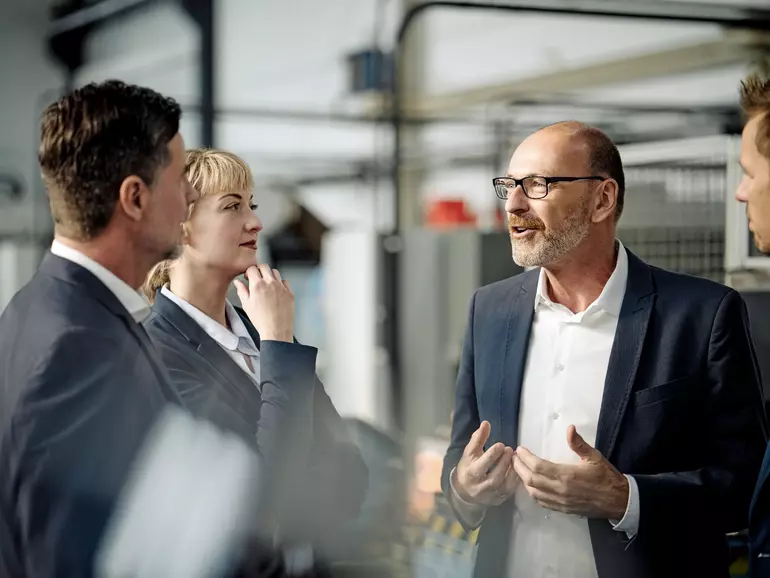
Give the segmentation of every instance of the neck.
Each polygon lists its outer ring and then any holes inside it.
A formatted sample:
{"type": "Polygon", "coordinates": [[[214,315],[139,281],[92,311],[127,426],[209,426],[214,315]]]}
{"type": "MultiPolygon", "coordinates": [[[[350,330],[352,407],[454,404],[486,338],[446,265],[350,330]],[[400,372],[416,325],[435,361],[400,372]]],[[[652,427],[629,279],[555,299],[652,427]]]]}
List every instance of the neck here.
{"type": "Polygon", "coordinates": [[[556,303],[560,303],[574,313],[586,310],[600,295],[615,268],[617,257],[616,244],[613,236],[598,242],[589,238],[574,252],[566,259],[558,263],[544,267],[547,281],[547,290],[549,298],[556,303]]]}
{"type": "Polygon", "coordinates": [[[232,279],[225,279],[217,272],[205,267],[196,266],[188,261],[183,256],[174,266],[170,279],[170,289],[174,294],[183,299],[208,316],[222,325],[227,326],[225,306],[228,289],[232,279]]]}
{"type": "Polygon", "coordinates": [[[139,289],[155,262],[146,255],[142,255],[131,241],[113,232],[105,232],[94,239],[87,241],[79,241],[56,234],[54,239],[60,243],[78,251],[105,268],[135,290],[139,289]]]}

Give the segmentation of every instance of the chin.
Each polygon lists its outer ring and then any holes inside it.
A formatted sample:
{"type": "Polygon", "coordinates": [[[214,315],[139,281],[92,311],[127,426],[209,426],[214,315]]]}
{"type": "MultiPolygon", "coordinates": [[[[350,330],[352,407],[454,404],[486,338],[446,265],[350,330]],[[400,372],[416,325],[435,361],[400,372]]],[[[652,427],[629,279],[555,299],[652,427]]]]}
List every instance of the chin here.
{"type": "Polygon", "coordinates": [[[759,251],[766,255],[770,255],[770,242],[766,241],[762,238],[756,233],[754,233],[754,243],[759,251]]]}

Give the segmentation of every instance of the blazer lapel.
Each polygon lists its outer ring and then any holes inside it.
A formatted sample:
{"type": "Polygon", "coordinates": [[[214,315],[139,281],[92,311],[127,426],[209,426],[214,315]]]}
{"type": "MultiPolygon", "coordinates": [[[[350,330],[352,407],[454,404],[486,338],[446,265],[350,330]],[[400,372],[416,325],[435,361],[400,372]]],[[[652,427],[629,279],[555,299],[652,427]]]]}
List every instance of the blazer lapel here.
{"type": "Polygon", "coordinates": [[[628,275],[626,292],[619,316],[617,327],[609,361],[597,430],[596,447],[608,460],[613,452],[619,429],[631,394],[643,347],[650,316],[653,308],[655,295],[650,267],[628,251],[628,275]]]}
{"type": "Polygon", "coordinates": [[[526,276],[520,285],[515,286],[508,297],[504,302],[508,304],[507,326],[501,340],[505,349],[502,359],[499,384],[500,392],[499,420],[501,435],[501,441],[513,447],[517,445],[520,401],[528,350],[529,339],[534,315],[534,306],[539,270],[533,270],[526,276]]]}
{"type": "Polygon", "coordinates": [[[260,337],[258,332],[247,315],[244,310],[238,307],[235,307],[236,311],[243,322],[248,332],[255,344],[258,350],[260,349],[261,341],[260,337]]]}
{"type": "Polygon", "coordinates": [[[255,384],[215,340],[210,337],[205,331],[178,306],[158,291],[153,308],[156,313],[162,316],[182,334],[201,357],[203,361],[222,378],[220,394],[225,402],[235,411],[249,420],[253,420],[253,416],[258,415],[261,403],[261,397],[255,384]]]}

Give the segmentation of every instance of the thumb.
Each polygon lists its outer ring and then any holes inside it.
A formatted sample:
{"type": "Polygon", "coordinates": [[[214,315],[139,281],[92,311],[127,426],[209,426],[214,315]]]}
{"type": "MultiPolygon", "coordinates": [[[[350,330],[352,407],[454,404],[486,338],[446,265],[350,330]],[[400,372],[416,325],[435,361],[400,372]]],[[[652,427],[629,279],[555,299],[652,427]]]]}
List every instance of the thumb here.
{"type": "Polygon", "coordinates": [[[479,456],[483,454],[483,446],[488,441],[491,431],[491,426],[489,422],[485,420],[480,425],[478,429],[473,434],[466,448],[466,452],[470,455],[479,456]]]}
{"type": "Polygon", "coordinates": [[[592,447],[578,434],[574,425],[569,425],[567,432],[567,439],[570,449],[580,457],[584,461],[592,461],[596,455],[596,450],[592,447]]]}
{"type": "Polygon", "coordinates": [[[242,304],[243,304],[247,301],[249,296],[249,292],[244,283],[238,279],[235,279],[233,283],[236,289],[237,294],[242,304]]]}

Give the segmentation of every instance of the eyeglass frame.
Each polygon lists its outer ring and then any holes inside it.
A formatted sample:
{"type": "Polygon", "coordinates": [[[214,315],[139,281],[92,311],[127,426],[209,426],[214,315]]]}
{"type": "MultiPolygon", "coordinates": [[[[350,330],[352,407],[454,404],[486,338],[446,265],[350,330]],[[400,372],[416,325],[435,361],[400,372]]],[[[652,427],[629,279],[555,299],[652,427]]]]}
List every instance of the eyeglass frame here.
{"type": "Polygon", "coordinates": [[[492,180],[496,195],[500,200],[508,200],[509,193],[504,198],[498,194],[497,185],[498,181],[504,179],[508,181],[513,181],[514,186],[512,190],[520,186],[526,197],[532,199],[537,200],[545,198],[550,192],[550,186],[552,183],[565,182],[574,182],[584,180],[604,181],[608,178],[596,175],[580,177],[560,177],[556,176],[550,177],[539,175],[529,175],[520,179],[506,176],[502,177],[494,177],[492,180]],[[546,191],[544,195],[535,197],[531,197],[524,186],[524,180],[533,178],[544,179],[546,186],[546,191]]]}

